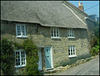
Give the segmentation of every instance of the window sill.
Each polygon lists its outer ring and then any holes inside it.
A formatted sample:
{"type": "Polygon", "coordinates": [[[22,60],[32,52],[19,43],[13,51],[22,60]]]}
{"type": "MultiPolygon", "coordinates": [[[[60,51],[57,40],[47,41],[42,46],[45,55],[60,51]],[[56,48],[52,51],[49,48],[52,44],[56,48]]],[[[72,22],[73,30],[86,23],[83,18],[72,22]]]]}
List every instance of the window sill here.
{"type": "Polygon", "coordinates": [[[70,55],[69,58],[74,57],[76,57],[76,55],[70,55]]]}
{"type": "Polygon", "coordinates": [[[74,37],[67,37],[70,38],[76,38],[74,37]]]}
{"type": "Polygon", "coordinates": [[[26,36],[15,36],[18,38],[29,38],[26,36]]]}
{"type": "Polygon", "coordinates": [[[15,68],[19,68],[24,67],[27,65],[24,65],[20,66],[15,66],[15,68]]]}
{"type": "Polygon", "coordinates": [[[51,39],[61,39],[61,37],[51,37],[51,39]]]}

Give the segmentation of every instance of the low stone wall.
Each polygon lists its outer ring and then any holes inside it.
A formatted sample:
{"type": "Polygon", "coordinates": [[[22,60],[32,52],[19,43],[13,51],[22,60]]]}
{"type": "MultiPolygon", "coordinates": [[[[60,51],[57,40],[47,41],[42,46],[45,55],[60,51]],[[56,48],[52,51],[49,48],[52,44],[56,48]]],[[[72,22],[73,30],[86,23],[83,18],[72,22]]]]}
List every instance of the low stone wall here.
{"type": "Polygon", "coordinates": [[[47,74],[52,73],[60,72],[64,70],[66,70],[73,67],[86,62],[99,56],[97,54],[96,56],[92,56],[88,58],[78,60],[74,63],[70,65],[67,65],[63,67],[64,66],[60,66],[56,68],[55,68],[52,70],[48,70],[43,73],[47,74]]]}

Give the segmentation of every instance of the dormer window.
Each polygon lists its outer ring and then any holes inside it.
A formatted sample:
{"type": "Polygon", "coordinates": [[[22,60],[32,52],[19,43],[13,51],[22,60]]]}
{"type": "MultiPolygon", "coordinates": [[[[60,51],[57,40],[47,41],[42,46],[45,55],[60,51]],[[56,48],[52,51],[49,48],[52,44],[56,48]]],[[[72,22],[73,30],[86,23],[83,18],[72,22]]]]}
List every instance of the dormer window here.
{"type": "Polygon", "coordinates": [[[25,24],[16,24],[16,36],[19,37],[26,37],[26,29],[25,24]]]}
{"type": "Polygon", "coordinates": [[[74,30],[73,29],[69,29],[68,28],[67,33],[68,38],[75,38],[74,34],[74,30]]]}
{"type": "Polygon", "coordinates": [[[51,38],[60,38],[60,35],[59,28],[51,28],[51,38]]]}

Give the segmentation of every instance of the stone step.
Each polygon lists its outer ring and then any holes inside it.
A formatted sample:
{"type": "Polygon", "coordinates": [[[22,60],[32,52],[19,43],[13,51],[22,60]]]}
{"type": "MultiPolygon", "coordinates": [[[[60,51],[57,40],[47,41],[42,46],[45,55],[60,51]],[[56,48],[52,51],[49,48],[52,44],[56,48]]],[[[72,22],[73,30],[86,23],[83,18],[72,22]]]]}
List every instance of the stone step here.
{"type": "Polygon", "coordinates": [[[58,70],[52,69],[48,70],[47,70],[43,73],[54,73],[58,70]]]}

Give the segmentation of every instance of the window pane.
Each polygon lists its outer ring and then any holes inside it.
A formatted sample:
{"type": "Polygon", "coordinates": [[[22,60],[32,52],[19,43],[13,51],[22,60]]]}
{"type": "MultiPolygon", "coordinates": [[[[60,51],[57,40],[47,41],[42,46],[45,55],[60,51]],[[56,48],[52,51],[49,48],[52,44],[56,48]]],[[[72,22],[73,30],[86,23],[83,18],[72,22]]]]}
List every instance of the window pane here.
{"type": "Polygon", "coordinates": [[[16,58],[17,58],[21,57],[19,56],[19,52],[16,52],[16,58]]]}
{"type": "Polygon", "coordinates": [[[71,56],[72,54],[72,45],[71,47],[71,56]]]}
{"type": "Polygon", "coordinates": [[[54,36],[53,29],[52,27],[51,29],[51,37],[53,37],[54,36]]]}
{"type": "Polygon", "coordinates": [[[70,29],[70,37],[72,37],[72,29],[70,29]]]}
{"type": "Polygon", "coordinates": [[[71,30],[69,30],[69,35],[71,38],[71,30]]]}
{"type": "Polygon", "coordinates": [[[75,56],[75,46],[73,46],[73,53],[75,56]]]}
{"type": "Polygon", "coordinates": [[[17,35],[21,35],[21,31],[17,31],[17,35]]]}
{"type": "Polygon", "coordinates": [[[59,37],[59,30],[57,28],[57,37],[59,37]]]}
{"type": "Polygon", "coordinates": [[[25,51],[21,51],[21,65],[24,65],[25,59],[25,51]]]}
{"type": "Polygon", "coordinates": [[[24,28],[26,27],[22,26],[22,35],[25,35],[25,29],[24,28]]]}
{"type": "Polygon", "coordinates": [[[54,28],[54,37],[56,37],[56,30],[54,28]]]}
{"type": "Polygon", "coordinates": [[[70,50],[68,50],[69,54],[70,56],[70,50]]]}
{"type": "Polygon", "coordinates": [[[17,26],[17,30],[20,30],[20,26],[17,26]]]}
{"type": "Polygon", "coordinates": [[[16,66],[20,65],[20,62],[18,62],[17,61],[16,66]]]}
{"type": "Polygon", "coordinates": [[[17,66],[20,65],[20,56],[19,52],[16,52],[16,64],[17,66]]]}
{"type": "Polygon", "coordinates": [[[52,38],[53,37],[53,33],[51,33],[52,38]]]}
{"type": "Polygon", "coordinates": [[[22,30],[24,30],[24,26],[22,26],[22,30]]]}
{"type": "Polygon", "coordinates": [[[70,45],[68,48],[69,56],[70,54],[70,45]]]}
{"type": "Polygon", "coordinates": [[[21,27],[19,26],[17,26],[17,35],[21,35],[21,27]]]}

